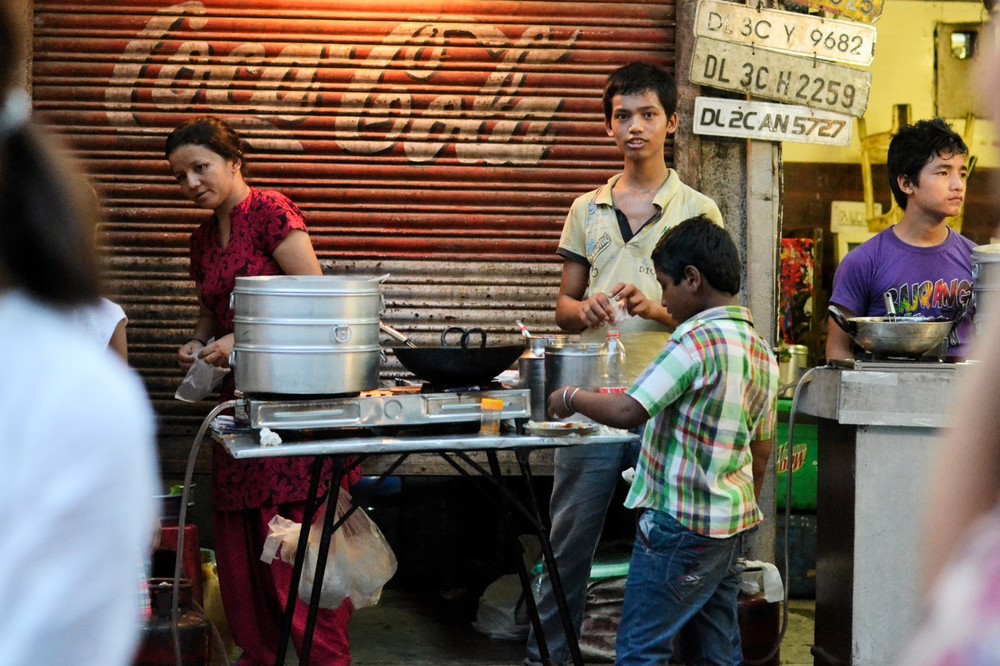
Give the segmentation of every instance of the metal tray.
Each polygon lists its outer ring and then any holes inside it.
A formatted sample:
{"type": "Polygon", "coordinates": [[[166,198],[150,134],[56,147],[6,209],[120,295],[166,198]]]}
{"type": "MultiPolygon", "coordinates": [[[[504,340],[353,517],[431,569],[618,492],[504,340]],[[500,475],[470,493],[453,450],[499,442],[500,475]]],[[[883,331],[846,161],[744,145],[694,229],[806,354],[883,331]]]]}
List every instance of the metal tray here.
{"type": "Polygon", "coordinates": [[[573,421],[551,421],[539,422],[529,421],[525,426],[525,432],[532,435],[539,436],[550,436],[589,435],[597,432],[599,428],[598,424],[573,421]]]}

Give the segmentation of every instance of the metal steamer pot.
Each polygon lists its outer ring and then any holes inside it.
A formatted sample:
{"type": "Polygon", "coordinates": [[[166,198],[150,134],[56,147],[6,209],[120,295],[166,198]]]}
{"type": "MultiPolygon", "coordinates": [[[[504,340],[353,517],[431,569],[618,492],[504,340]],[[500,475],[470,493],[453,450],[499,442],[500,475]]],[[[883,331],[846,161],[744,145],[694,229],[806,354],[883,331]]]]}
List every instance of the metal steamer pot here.
{"type": "Polygon", "coordinates": [[[441,347],[418,347],[406,336],[390,326],[382,324],[382,331],[407,345],[403,347],[391,347],[397,358],[404,367],[419,378],[441,387],[468,387],[488,384],[499,374],[512,366],[525,349],[524,345],[509,345],[487,346],[486,332],[479,328],[465,329],[458,327],[446,328],[441,335],[441,347]]]}
{"type": "Polygon", "coordinates": [[[953,320],[913,317],[886,316],[882,317],[847,317],[836,306],[830,305],[829,310],[832,319],[860,346],[869,353],[890,357],[919,357],[934,350],[946,340],[953,329],[964,318],[964,312],[953,320]]]}
{"type": "Polygon", "coordinates": [[[382,279],[356,279],[333,276],[259,276],[236,278],[230,304],[234,312],[234,347],[230,360],[237,389],[249,394],[328,395],[358,392],[378,388],[380,363],[379,325],[384,306],[380,288],[382,279]]]}

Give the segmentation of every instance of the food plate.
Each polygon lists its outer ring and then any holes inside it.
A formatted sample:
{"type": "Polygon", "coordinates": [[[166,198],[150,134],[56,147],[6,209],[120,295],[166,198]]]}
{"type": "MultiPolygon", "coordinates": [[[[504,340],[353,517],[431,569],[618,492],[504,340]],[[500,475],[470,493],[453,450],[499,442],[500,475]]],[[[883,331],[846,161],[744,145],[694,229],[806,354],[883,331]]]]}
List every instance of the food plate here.
{"type": "Polygon", "coordinates": [[[538,436],[556,436],[579,435],[588,435],[597,432],[599,427],[597,424],[571,421],[552,421],[538,422],[530,421],[525,424],[525,430],[528,434],[538,436]]]}

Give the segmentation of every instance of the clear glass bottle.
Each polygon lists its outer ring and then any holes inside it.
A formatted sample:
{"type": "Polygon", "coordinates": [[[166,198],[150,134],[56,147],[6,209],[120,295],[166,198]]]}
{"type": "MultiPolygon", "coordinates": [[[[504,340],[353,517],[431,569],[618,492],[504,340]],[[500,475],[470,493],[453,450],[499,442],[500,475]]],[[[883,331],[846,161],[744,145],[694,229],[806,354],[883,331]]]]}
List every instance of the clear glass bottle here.
{"type": "Polygon", "coordinates": [[[624,346],[620,338],[620,333],[616,330],[610,330],[607,335],[603,351],[604,366],[601,379],[601,384],[598,390],[602,393],[623,393],[629,388],[626,373],[626,354],[624,346]]]}

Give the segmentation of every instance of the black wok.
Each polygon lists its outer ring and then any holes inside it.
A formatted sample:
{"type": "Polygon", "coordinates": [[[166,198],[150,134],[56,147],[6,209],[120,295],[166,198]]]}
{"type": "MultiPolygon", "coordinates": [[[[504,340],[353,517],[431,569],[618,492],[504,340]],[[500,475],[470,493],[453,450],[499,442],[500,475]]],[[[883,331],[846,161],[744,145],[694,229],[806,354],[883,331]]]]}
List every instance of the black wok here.
{"type": "Polygon", "coordinates": [[[383,324],[382,330],[397,339],[404,342],[409,346],[392,348],[397,358],[404,367],[419,378],[436,385],[456,387],[484,385],[488,383],[513,364],[524,351],[524,345],[486,346],[486,332],[477,328],[466,330],[459,327],[450,327],[441,333],[441,347],[417,347],[406,336],[383,324]],[[470,338],[477,338],[479,345],[470,344],[470,338]],[[449,343],[449,337],[456,339],[456,343],[449,343]]]}

